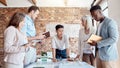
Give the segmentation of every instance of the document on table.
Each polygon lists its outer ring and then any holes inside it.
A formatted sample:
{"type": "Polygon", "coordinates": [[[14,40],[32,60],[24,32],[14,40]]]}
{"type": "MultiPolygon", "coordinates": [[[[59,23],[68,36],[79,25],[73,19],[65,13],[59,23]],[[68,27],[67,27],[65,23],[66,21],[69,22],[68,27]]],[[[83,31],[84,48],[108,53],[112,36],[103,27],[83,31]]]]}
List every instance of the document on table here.
{"type": "Polygon", "coordinates": [[[54,62],[50,61],[52,62],[47,61],[47,62],[38,61],[28,66],[27,68],[96,68],[90,65],[85,62],[78,61],[70,62],[66,60],[68,59],[63,60],[65,59],[62,60],[58,62],[54,62]]]}

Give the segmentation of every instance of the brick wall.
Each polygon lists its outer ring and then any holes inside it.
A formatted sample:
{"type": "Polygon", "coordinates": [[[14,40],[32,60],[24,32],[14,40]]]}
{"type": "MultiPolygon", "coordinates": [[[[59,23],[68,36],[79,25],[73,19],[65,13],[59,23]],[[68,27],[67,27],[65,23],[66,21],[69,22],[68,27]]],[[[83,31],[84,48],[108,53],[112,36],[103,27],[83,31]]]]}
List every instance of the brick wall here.
{"type": "MultiPolygon", "coordinates": [[[[44,7],[40,7],[40,12],[39,16],[35,22],[35,26],[36,26],[37,33],[44,32],[46,30],[45,25],[49,23],[53,23],[58,22],[69,24],[79,23],[80,22],[76,22],[75,23],[76,19],[80,19],[81,17],[82,16],[90,13],[89,12],[87,9],[88,8],[68,8],[70,7],[66,8],[60,7],[56,8],[52,7],[54,8],[44,7]]],[[[11,17],[13,13],[18,12],[25,12],[25,13],[27,12],[27,8],[0,8],[0,48],[3,48],[3,34],[5,29],[8,24],[9,20],[11,17]]],[[[48,41],[44,44],[47,46],[39,46],[37,47],[38,53],[39,55],[41,51],[51,51],[51,38],[49,38],[45,41],[48,41]]],[[[70,38],[71,51],[73,52],[77,52],[77,38],[70,38]]],[[[37,45],[39,45],[38,43],[37,45]]]]}

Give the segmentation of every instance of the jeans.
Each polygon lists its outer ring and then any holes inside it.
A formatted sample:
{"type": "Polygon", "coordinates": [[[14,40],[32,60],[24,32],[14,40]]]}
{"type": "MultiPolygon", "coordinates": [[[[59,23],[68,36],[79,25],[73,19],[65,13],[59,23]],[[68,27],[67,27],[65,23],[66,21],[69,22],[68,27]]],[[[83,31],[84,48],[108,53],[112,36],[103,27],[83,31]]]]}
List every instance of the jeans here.
{"type": "Polygon", "coordinates": [[[66,49],[62,50],[56,49],[56,59],[66,59],[67,58],[66,49]]]}
{"type": "Polygon", "coordinates": [[[25,56],[24,67],[26,67],[35,62],[36,60],[36,49],[32,47],[30,47],[30,49],[26,54],[25,56]]]}

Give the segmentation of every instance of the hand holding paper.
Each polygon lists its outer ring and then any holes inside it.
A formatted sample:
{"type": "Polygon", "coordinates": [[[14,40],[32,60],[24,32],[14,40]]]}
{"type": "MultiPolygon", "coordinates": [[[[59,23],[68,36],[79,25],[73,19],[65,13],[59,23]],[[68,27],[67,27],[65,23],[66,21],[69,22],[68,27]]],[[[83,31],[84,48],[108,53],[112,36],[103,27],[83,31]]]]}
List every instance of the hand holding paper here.
{"type": "Polygon", "coordinates": [[[42,34],[45,35],[45,39],[46,38],[50,37],[50,32],[49,31],[42,34]]]}
{"type": "Polygon", "coordinates": [[[97,44],[97,42],[93,40],[92,41],[91,39],[92,43],[87,43],[90,44],[92,46],[96,46],[97,44]]]}
{"type": "Polygon", "coordinates": [[[98,41],[102,40],[102,37],[101,37],[97,35],[92,34],[88,39],[87,42],[88,43],[91,45],[95,46],[96,45],[98,41]]]}

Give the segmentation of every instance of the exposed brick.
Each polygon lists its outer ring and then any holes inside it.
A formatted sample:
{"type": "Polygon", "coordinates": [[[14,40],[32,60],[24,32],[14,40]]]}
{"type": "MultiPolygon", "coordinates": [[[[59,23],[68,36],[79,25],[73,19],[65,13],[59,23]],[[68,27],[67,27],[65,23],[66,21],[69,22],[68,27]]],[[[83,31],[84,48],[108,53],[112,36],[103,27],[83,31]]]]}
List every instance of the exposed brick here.
{"type": "MultiPolygon", "coordinates": [[[[61,7],[55,7],[57,8],[51,7],[52,8],[46,7],[40,7],[40,13],[36,21],[35,20],[35,24],[37,32],[37,33],[44,32],[46,29],[45,25],[51,23],[55,24],[53,23],[58,22],[69,24],[81,23],[77,21],[80,20],[81,16],[86,15],[84,14],[89,14],[89,10],[88,12],[87,8],[75,8],[65,7],[67,8],[61,7]]],[[[0,48],[4,47],[3,46],[3,34],[6,27],[7,26],[10,19],[12,15],[16,12],[22,12],[26,13],[27,12],[27,8],[0,8],[0,48]]],[[[40,54],[42,50],[43,51],[51,51],[51,38],[49,38],[44,41],[48,41],[43,45],[42,46],[38,43],[37,45],[40,45],[38,46],[37,47],[37,54],[40,54]]],[[[77,47],[78,43],[78,39],[76,38],[72,38],[72,40],[70,40],[70,44],[71,52],[73,52],[77,53],[78,52],[77,48],[78,49],[77,47]]]]}

